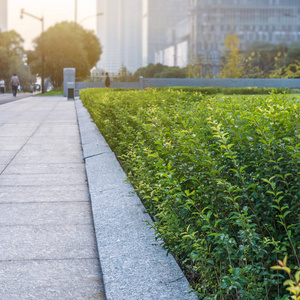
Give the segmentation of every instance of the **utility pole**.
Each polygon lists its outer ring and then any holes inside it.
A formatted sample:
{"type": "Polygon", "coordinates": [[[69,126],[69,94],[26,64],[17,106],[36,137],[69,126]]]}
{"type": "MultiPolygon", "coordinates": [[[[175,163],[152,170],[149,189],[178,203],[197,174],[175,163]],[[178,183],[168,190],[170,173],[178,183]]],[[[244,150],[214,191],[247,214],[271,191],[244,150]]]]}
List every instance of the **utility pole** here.
{"type": "Polygon", "coordinates": [[[77,23],[77,0],[75,0],[75,14],[74,18],[75,22],[75,29],[76,31],[77,23]]]}

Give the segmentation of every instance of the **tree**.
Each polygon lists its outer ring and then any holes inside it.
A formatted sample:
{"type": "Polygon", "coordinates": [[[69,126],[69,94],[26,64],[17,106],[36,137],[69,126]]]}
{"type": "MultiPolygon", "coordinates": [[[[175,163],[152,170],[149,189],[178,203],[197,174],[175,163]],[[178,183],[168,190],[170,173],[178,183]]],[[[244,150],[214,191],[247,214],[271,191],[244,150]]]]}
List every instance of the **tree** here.
{"type": "Polygon", "coordinates": [[[156,64],[150,63],[148,66],[140,68],[135,72],[134,77],[137,80],[141,75],[145,78],[186,78],[187,76],[186,69],[184,68],[180,68],[176,66],[168,67],[170,66],[163,65],[160,63],[156,64]]]}
{"type": "Polygon", "coordinates": [[[35,39],[35,51],[28,51],[28,61],[33,71],[41,77],[41,52],[43,46],[44,62],[44,73],[45,77],[50,77],[51,84],[55,87],[63,86],[63,68],[76,68],[76,79],[79,80],[85,79],[90,74],[90,70],[94,67],[99,59],[102,52],[101,46],[97,37],[90,31],[86,30],[81,26],[72,22],[63,22],[55,25],[44,32],[43,38],[42,40],[42,35],[35,39]]]}
{"type": "Polygon", "coordinates": [[[299,42],[292,44],[287,51],[286,56],[286,58],[287,64],[291,64],[295,62],[297,60],[299,60],[300,56],[300,42],[299,42]]]}
{"type": "Polygon", "coordinates": [[[25,52],[22,46],[22,44],[24,41],[20,35],[16,32],[12,30],[7,32],[0,32],[0,79],[4,79],[6,83],[6,88],[10,90],[10,79],[13,73],[17,73],[21,84],[24,90],[29,90],[31,84],[35,83],[35,77],[31,73],[29,68],[26,63],[26,59],[25,52]]]}
{"type": "Polygon", "coordinates": [[[221,70],[219,74],[220,79],[221,78],[240,78],[244,76],[245,74],[243,58],[239,50],[239,39],[238,35],[234,34],[227,36],[224,41],[225,50],[223,52],[223,60],[221,63],[221,70]]]}
{"type": "Polygon", "coordinates": [[[172,66],[174,67],[169,67],[165,68],[162,72],[158,73],[153,77],[157,78],[186,78],[187,76],[187,74],[186,69],[182,68],[180,68],[177,66],[172,66]]]}
{"type": "Polygon", "coordinates": [[[275,45],[267,42],[260,41],[256,41],[249,45],[246,50],[244,55],[248,66],[246,66],[247,71],[246,72],[248,77],[261,78],[268,78],[272,72],[274,74],[274,70],[279,67],[283,67],[286,63],[285,59],[288,49],[286,45],[284,44],[275,45]]]}
{"type": "Polygon", "coordinates": [[[127,70],[126,66],[122,65],[122,66],[118,73],[117,81],[124,82],[131,82],[136,80],[131,72],[127,70]]]}
{"type": "Polygon", "coordinates": [[[300,76],[300,61],[296,59],[293,63],[288,64],[286,63],[287,59],[287,55],[285,55],[282,59],[281,57],[281,53],[279,52],[277,57],[275,59],[274,70],[270,73],[269,77],[272,78],[299,78],[300,76]]]}
{"type": "Polygon", "coordinates": [[[187,66],[187,77],[190,78],[213,78],[214,76],[213,67],[212,62],[208,60],[202,56],[198,57],[192,53],[190,55],[189,62],[187,66]]]}
{"type": "Polygon", "coordinates": [[[143,67],[138,69],[134,74],[135,77],[138,78],[141,76],[142,76],[145,78],[154,78],[156,74],[157,74],[163,71],[163,70],[167,67],[159,63],[155,65],[152,63],[151,63],[147,65],[149,66],[143,67]]]}

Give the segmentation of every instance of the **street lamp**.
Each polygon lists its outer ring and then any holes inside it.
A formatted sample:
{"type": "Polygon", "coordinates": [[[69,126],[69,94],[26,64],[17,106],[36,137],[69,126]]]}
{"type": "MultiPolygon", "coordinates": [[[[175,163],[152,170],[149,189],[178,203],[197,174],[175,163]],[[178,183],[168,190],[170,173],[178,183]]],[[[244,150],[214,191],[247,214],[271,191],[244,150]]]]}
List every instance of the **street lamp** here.
{"type": "Polygon", "coordinates": [[[82,19],[79,23],[81,23],[85,21],[85,20],[89,18],[96,17],[103,15],[103,13],[96,13],[98,14],[90,15],[82,19]]]}
{"type": "Polygon", "coordinates": [[[44,90],[44,18],[42,17],[40,18],[32,14],[25,12],[25,10],[23,9],[21,9],[21,13],[20,18],[23,19],[23,15],[26,15],[31,17],[40,21],[42,26],[41,44],[41,49],[42,67],[41,77],[42,89],[42,93],[46,92],[44,90]]]}
{"type": "Polygon", "coordinates": [[[75,22],[75,28],[76,30],[77,20],[77,0],[75,0],[75,18],[74,16],[75,22]]]}

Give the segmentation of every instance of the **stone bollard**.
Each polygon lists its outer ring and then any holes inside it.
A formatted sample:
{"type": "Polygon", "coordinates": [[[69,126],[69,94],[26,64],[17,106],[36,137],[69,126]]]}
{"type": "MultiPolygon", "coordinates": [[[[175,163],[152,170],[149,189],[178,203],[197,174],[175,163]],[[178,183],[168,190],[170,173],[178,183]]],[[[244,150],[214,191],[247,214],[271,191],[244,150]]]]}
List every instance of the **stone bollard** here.
{"type": "MultiPolygon", "coordinates": [[[[64,79],[64,97],[68,97],[68,88],[67,84],[69,83],[73,83],[75,84],[75,77],[76,69],[74,68],[65,68],[63,69],[64,79]]],[[[74,87],[75,90],[75,85],[74,87]]]]}

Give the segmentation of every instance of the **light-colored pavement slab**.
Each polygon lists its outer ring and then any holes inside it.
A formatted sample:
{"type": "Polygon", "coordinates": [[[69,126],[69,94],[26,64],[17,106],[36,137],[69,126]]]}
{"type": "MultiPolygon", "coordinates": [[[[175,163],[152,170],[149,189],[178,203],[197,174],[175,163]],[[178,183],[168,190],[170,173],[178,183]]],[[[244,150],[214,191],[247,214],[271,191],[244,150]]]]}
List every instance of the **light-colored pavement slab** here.
{"type": "Polygon", "coordinates": [[[89,186],[99,254],[101,263],[107,300],[194,300],[198,299],[194,293],[190,293],[189,284],[172,255],[168,255],[161,245],[155,238],[155,231],[149,225],[153,224],[143,205],[130,184],[124,181],[126,177],[114,154],[109,148],[95,125],[80,100],[76,100],[76,105],[89,186]]]}
{"type": "Polygon", "coordinates": [[[84,259],[80,260],[40,260],[18,261],[7,261],[1,262],[0,277],[0,291],[1,299],[14,300],[54,300],[58,299],[63,300],[70,300],[105,299],[104,291],[99,291],[99,286],[103,285],[102,280],[99,276],[99,263],[98,259],[84,259]]]}
{"type": "Polygon", "coordinates": [[[105,299],[104,289],[96,242],[89,195],[74,102],[68,101],[62,97],[32,97],[0,106],[0,300],[45,299],[105,299]]]}
{"type": "Polygon", "coordinates": [[[77,186],[73,185],[47,186],[34,185],[32,186],[15,186],[13,184],[6,186],[0,186],[0,195],[1,203],[28,202],[57,202],[59,201],[68,202],[89,201],[89,195],[86,186],[84,185],[77,186]]]}
{"type": "Polygon", "coordinates": [[[0,226],[24,226],[29,225],[33,226],[48,225],[64,226],[65,225],[93,225],[91,218],[86,217],[91,214],[90,202],[72,202],[68,203],[64,202],[56,202],[54,207],[53,203],[46,202],[36,203],[37,202],[30,203],[26,202],[16,206],[15,203],[4,203],[1,205],[0,218],[0,226]],[[31,218],[33,214],[35,218],[31,218]]]}

